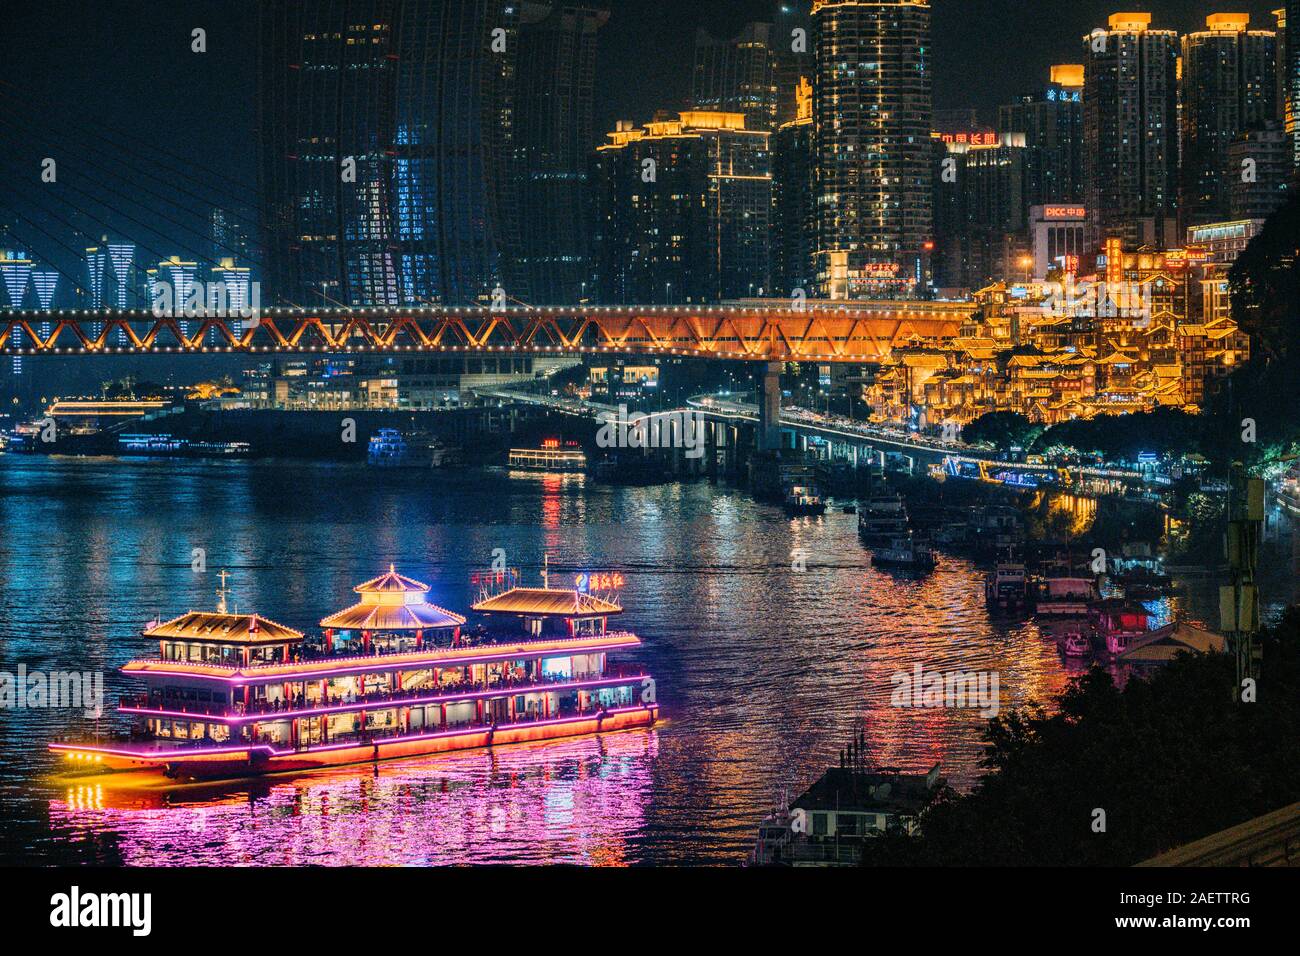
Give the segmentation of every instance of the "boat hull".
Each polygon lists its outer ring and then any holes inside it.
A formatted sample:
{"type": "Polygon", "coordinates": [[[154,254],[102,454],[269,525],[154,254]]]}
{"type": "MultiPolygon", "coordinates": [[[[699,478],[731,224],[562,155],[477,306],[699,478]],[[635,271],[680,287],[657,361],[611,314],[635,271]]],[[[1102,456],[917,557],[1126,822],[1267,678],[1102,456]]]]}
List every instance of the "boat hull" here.
{"type": "Polygon", "coordinates": [[[52,752],[67,754],[75,767],[113,771],[162,770],[169,776],[184,780],[238,779],[276,773],[297,772],[363,763],[555,739],[654,726],[658,719],[658,704],[644,706],[618,709],[600,714],[536,721],[375,740],[363,743],[325,744],[298,750],[278,750],[269,745],[165,751],[133,750],[125,746],[58,743],[49,745],[52,752]]]}
{"type": "Polygon", "coordinates": [[[875,553],[872,557],[872,563],[874,567],[896,570],[922,572],[929,572],[935,570],[936,562],[933,556],[917,556],[910,558],[883,556],[875,553]]]}

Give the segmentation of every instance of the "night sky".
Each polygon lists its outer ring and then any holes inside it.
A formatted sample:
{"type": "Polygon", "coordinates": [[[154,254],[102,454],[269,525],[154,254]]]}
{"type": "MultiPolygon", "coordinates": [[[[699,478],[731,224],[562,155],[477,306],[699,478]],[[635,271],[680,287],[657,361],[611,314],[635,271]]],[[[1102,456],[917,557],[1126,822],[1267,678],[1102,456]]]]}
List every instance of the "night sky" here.
{"type": "MultiPolygon", "coordinates": [[[[105,220],[152,252],[197,254],[207,205],[255,205],[255,3],[250,0],[192,0],[173,4],[136,0],[7,0],[0,24],[0,59],[7,67],[0,79],[0,176],[10,187],[0,191],[0,218],[12,221],[14,236],[52,259],[65,257],[86,244],[48,209],[87,234],[103,230],[92,218],[105,220]],[[73,186],[153,221],[144,211],[160,202],[147,194],[183,182],[192,194],[168,193],[186,209],[170,209],[177,222],[151,222],[151,230],[87,201],[73,186]],[[39,162],[48,154],[60,159],[59,200],[39,190],[39,162]],[[208,53],[190,53],[190,30],[197,25],[208,31],[208,53]],[[25,213],[35,224],[14,219],[14,210],[25,213]],[[181,158],[163,156],[157,145],[181,158]]],[[[1246,10],[1261,27],[1274,23],[1269,13],[1279,0],[1195,3],[1184,0],[934,0],[935,107],[977,107],[990,121],[997,105],[1040,87],[1052,62],[1079,62],[1082,35],[1119,9],[1145,9],[1155,14],[1155,24],[1186,30],[1203,24],[1205,13],[1246,10]]],[[[681,107],[689,93],[693,38],[699,25],[726,36],[751,19],[769,18],[779,4],[762,0],[606,0],[613,17],[602,33],[596,124],[601,133],[619,118],[647,120],[656,108],[681,107]]]]}

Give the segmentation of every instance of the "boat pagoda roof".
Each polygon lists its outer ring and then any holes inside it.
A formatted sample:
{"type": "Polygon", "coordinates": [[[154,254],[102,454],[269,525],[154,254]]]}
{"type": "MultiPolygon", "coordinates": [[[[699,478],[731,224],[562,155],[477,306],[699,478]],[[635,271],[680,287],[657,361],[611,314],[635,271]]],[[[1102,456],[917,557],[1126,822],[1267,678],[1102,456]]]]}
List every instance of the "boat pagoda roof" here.
{"type": "Polygon", "coordinates": [[[617,603],[573,589],[527,588],[517,587],[488,598],[473,605],[475,611],[491,613],[512,613],[539,616],[551,615],[564,617],[606,615],[622,613],[622,609],[617,603]]]}
{"type": "Polygon", "coordinates": [[[146,629],[143,636],[154,638],[222,643],[279,643],[302,640],[302,633],[255,614],[249,614],[191,611],[184,615],[146,629]]]}
{"type": "Polygon", "coordinates": [[[466,618],[427,601],[430,586],[397,573],[391,564],[388,572],[358,585],[353,590],[361,596],[360,602],[321,620],[320,627],[332,629],[390,631],[447,628],[457,627],[465,623],[466,618]]]}
{"type": "Polygon", "coordinates": [[[386,631],[448,628],[465,624],[466,618],[451,611],[426,602],[390,605],[361,602],[321,620],[320,627],[347,630],[365,630],[386,631]]]}
{"type": "Polygon", "coordinates": [[[354,591],[360,594],[373,593],[419,592],[428,593],[432,588],[428,585],[397,573],[394,565],[390,565],[390,570],[384,574],[355,586],[354,591]]]}

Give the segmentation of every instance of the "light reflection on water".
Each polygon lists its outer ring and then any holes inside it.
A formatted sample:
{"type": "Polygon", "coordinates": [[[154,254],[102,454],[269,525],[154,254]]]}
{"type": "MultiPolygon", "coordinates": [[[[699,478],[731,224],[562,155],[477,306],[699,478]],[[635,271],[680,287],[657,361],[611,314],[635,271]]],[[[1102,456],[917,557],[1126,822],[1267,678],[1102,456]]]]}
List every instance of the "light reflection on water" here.
{"type": "Polygon", "coordinates": [[[617,489],[572,477],[513,476],[502,471],[373,471],[351,466],[54,459],[2,456],[0,465],[0,668],[104,669],[109,700],[132,687],[116,670],[152,648],[138,633],[145,620],[214,605],[215,571],[227,566],[238,605],[302,630],[353,601],[352,587],[394,561],[402,572],[432,584],[434,603],[463,610],[473,601],[468,577],[504,548],[509,564],[535,570],[548,552],[552,568],[616,568],[627,573],[623,624],[643,636],[646,646],[622,659],[654,671],[665,721],[659,728],[492,753],[469,753],[359,768],[173,796],[170,803],[93,783],[72,788],[48,777],[55,768],[43,744],[58,733],[93,733],[91,723],[68,711],[0,711],[0,810],[7,851],[23,862],[333,864],[513,862],[640,863],[742,861],[760,820],[782,792],[796,794],[835,761],[858,719],[865,719],[869,754],[881,764],[922,771],[936,762],[960,786],[976,774],[983,720],[976,711],[892,708],[893,674],[920,663],[928,670],[997,671],[1004,709],[1053,696],[1081,666],[1065,664],[1057,643],[1032,623],[994,624],[983,611],[981,571],[965,559],[945,558],[934,574],[916,581],[875,571],[857,539],[854,515],[793,520],[736,492],[703,484],[617,489]],[[194,547],[207,549],[207,575],[190,571],[194,547]],[[797,550],[808,552],[806,574],[791,571],[797,550]]]}
{"type": "Polygon", "coordinates": [[[516,864],[614,865],[628,863],[627,849],[643,828],[656,748],[656,733],[643,731],[559,742],[543,747],[509,748],[345,769],[216,794],[172,794],[166,803],[156,794],[106,790],[106,779],[77,786],[50,802],[50,825],[73,843],[105,830],[117,834],[124,864],[148,866],[183,865],[447,865],[479,860],[516,864]]]}

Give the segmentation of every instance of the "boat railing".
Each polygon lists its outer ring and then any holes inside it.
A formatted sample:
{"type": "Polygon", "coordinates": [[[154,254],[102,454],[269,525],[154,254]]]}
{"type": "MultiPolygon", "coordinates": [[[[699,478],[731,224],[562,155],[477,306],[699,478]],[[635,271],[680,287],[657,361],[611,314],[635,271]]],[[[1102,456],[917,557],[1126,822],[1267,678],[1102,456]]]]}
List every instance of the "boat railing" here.
{"type": "MultiPolygon", "coordinates": [[[[427,646],[421,649],[386,652],[380,648],[368,654],[321,653],[302,655],[288,661],[254,662],[246,667],[238,663],[220,659],[201,661],[177,660],[156,655],[136,659],[153,663],[164,663],[170,666],[199,669],[215,667],[225,667],[245,673],[253,673],[261,669],[282,668],[296,664],[327,660],[341,664],[406,657],[415,658],[436,653],[454,653],[478,649],[489,650],[496,648],[518,648],[523,655],[531,654],[535,645],[560,644],[567,641],[577,641],[639,639],[633,631],[618,630],[601,633],[571,636],[557,635],[531,639],[498,638],[468,642],[464,641],[454,646],[427,646]]],[[[556,656],[564,656],[565,647],[557,647],[556,656]]]]}
{"type": "Polygon", "coordinates": [[[600,675],[576,678],[559,675],[521,680],[505,680],[488,683],[462,682],[417,688],[401,691],[351,695],[332,700],[305,700],[299,696],[286,700],[227,703],[176,700],[149,694],[123,695],[119,701],[120,708],[131,710],[155,710],[184,715],[223,717],[272,716],[339,707],[380,707],[433,698],[454,698],[460,695],[502,693],[507,695],[549,690],[559,686],[599,682],[633,681],[650,676],[644,668],[613,668],[600,675]]]}
{"type": "MultiPolygon", "coordinates": [[[[294,749],[298,751],[308,750],[322,744],[347,744],[364,745],[421,736],[427,733],[457,732],[466,733],[494,731],[504,723],[515,725],[544,722],[585,716],[592,717],[608,714],[612,708],[603,705],[562,710],[548,715],[537,711],[524,714],[517,714],[509,721],[462,721],[413,730],[404,730],[399,727],[390,728],[369,728],[365,730],[329,736],[328,741],[308,742],[300,741],[294,749]]],[[[267,744],[281,748],[285,745],[263,738],[252,741],[252,745],[267,744]]],[[[630,707],[645,710],[657,705],[637,702],[630,707]]]]}

